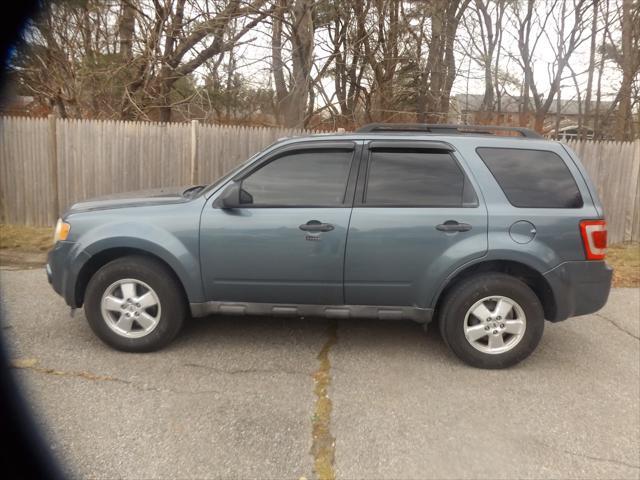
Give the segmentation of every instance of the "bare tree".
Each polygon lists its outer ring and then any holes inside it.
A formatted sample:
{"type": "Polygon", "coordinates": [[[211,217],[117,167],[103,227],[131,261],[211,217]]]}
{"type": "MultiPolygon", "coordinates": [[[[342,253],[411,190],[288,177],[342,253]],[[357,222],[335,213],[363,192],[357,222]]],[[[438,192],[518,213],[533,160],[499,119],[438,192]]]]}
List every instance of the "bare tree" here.
{"type": "Polygon", "coordinates": [[[637,77],[640,71],[640,2],[631,0],[622,0],[621,27],[621,44],[619,49],[612,41],[614,56],[622,71],[622,79],[619,92],[619,106],[616,118],[616,127],[615,134],[617,140],[631,140],[633,136],[632,107],[632,90],[634,81],[637,81],[637,77]]]}
{"type": "Polygon", "coordinates": [[[30,29],[25,32],[25,40],[10,67],[21,89],[26,93],[34,96],[50,106],[62,117],[70,116],[80,116],[86,112],[90,115],[96,115],[99,109],[105,109],[104,98],[109,97],[114,85],[112,81],[118,75],[118,71],[111,71],[111,78],[101,79],[110,66],[104,59],[104,50],[115,37],[114,32],[102,29],[101,25],[107,17],[113,14],[109,7],[97,6],[92,0],[82,2],[64,2],[48,5],[32,23],[30,29]]]}
{"type": "Polygon", "coordinates": [[[506,96],[522,98],[520,124],[529,124],[529,111],[533,112],[535,128],[542,131],[564,80],[571,78],[562,93],[568,98],[582,98],[579,125],[592,122],[600,135],[604,124],[615,124],[618,139],[634,137],[634,114],[638,107],[640,56],[640,2],[633,0],[433,0],[414,2],[403,0],[83,0],[53,0],[24,34],[24,43],[8,66],[21,94],[32,95],[61,116],[171,121],[198,118],[214,121],[277,123],[292,127],[327,125],[352,127],[364,121],[447,122],[453,89],[476,87],[483,96],[479,121],[490,122],[503,118],[498,113],[506,96]],[[576,63],[583,56],[589,60],[586,69],[576,63]],[[590,100],[596,95],[595,113],[590,100]]]}
{"type": "Polygon", "coordinates": [[[388,120],[394,115],[395,105],[394,83],[397,79],[396,74],[401,62],[400,56],[401,40],[400,8],[401,0],[376,0],[363,2],[354,2],[354,11],[358,24],[358,30],[366,33],[361,40],[363,47],[366,63],[371,73],[370,88],[365,93],[365,110],[368,121],[381,121],[388,120]]]}
{"type": "Polygon", "coordinates": [[[524,73],[525,109],[529,105],[528,92],[532,93],[531,100],[535,108],[534,127],[537,131],[543,132],[545,118],[559,89],[564,71],[571,57],[578,47],[585,40],[585,13],[592,3],[586,0],[555,0],[540,3],[535,0],[527,0],[526,9],[521,11],[519,4],[515,4],[515,18],[517,30],[518,49],[520,55],[517,59],[524,73]],[[535,55],[541,44],[541,40],[545,40],[544,45],[554,53],[554,61],[549,70],[549,76],[550,84],[546,95],[539,89],[534,77],[535,55]],[[548,29],[553,29],[556,38],[552,40],[548,29]]]}
{"type": "Polygon", "coordinates": [[[154,0],[153,16],[148,28],[150,35],[144,43],[144,52],[138,63],[138,75],[127,88],[127,96],[130,100],[132,95],[141,92],[142,104],[145,109],[156,107],[159,112],[158,120],[163,121],[171,121],[171,90],[176,81],[192,73],[206,61],[221,53],[231,50],[248,32],[265,18],[271,12],[263,9],[267,0],[254,0],[249,3],[233,0],[218,4],[215,12],[207,11],[202,20],[188,23],[184,19],[186,0],[168,1],[161,5],[159,0],[154,0]],[[228,33],[234,19],[245,19],[245,23],[230,35],[228,33]]]}
{"type": "Polygon", "coordinates": [[[348,126],[356,123],[356,112],[363,88],[362,83],[366,68],[364,64],[363,41],[366,36],[363,22],[356,21],[353,2],[358,0],[345,0],[345,1],[333,4],[327,29],[334,61],[333,68],[328,71],[333,77],[333,82],[341,119],[336,123],[339,125],[348,126]]]}
{"type": "Polygon", "coordinates": [[[467,25],[470,43],[475,53],[472,57],[474,61],[480,65],[484,73],[484,94],[480,112],[485,116],[484,121],[491,121],[492,113],[500,103],[495,100],[499,93],[498,77],[503,25],[507,4],[506,0],[475,0],[470,7],[475,17],[479,34],[467,25]]]}
{"type": "Polygon", "coordinates": [[[313,50],[314,30],[312,12],[313,4],[312,0],[296,0],[290,4],[285,0],[278,0],[278,5],[273,16],[272,49],[272,65],[277,101],[277,112],[280,122],[287,126],[300,128],[306,124],[307,111],[311,90],[311,70],[313,62],[313,50]],[[286,67],[283,58],[283,41],[285,24],[288,28],[287,37],[291,47],[291,68],[288,81],[285,72],[286,67]]]}
{"type": "Polygon", "coordinates": [[[603,19],[603,29],[601,43],[599,48],[600,50],[600,58],[598,64],[598,77],[596,91],[596,100],[594,116],[594,138],[600,138],[600,109],[602,97],[602,80],[606,58],[606,43],[608,35],[609,25],[609,2],[607,1],[604,6],[603,19]]]}
{"type": "MultiPolygon", "coordinates": [[[[587,68],[588,76],[585,96],[584,119],[586,123],[590,123],[592,96],[593,82],[595,71],[595,57],[597,46],[598,20],[599,0],[594,0],[591,30],[591,37],[589,53],[589,63],[587,68]]],[[[584,132],[580,132],[581,137],[584,132]]],[[[581,117],[580,116],[582,122],[582,115],[581,117]]]]}
{"type": "Polygon", "coordinates": [[[456,74],[454,47],[458,26],[463,15],[471,0],[434,0],[431,21],[431,39],[427,63],[431,64],[430,79],[430,85],[426,108],[429,113],[426,120],[435,123],[445,121],[449,110],[450,97],[451,91],[456,74]]]}
{"type": "Polygon", "coordinates": [[[133,57],[133,42],[135,30],[135,22],[136,12],[132,0],[121,0],[120,5],[120,14],[118,26],[119,48],[119,52],[123,59],[123,60],[128,61],[133,57]]]}

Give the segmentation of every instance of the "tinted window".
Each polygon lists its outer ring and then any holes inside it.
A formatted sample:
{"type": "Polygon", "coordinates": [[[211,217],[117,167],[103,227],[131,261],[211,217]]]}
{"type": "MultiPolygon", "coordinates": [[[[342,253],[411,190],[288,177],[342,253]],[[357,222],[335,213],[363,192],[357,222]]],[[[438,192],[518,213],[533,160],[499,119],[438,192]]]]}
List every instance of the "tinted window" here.
{"type": "Polygon", "coordinates": [[[287,154],[269,163],[251,175],[242,182],[243,196],[243,203],[252,203],[258,205],[302,206],[307,205],[339,205],[343,202],[351,159],[353,155],[353,151],[316,150],[287,154]]]}
{"type": "Polygon", "coordinates": [[[465,178],[463,173],[455,161],[448,153],[404,150],[375,150],[370,153],[370,158],[365,203],[370,204],[378,204],[443,207],[448,206],[462,206],[465,178]]]}
{"type": "Polygon", "coordinates": [[[580,208],[583,204],[580,193],[573,177],[562,159],[555,153],[548,151],[499,148],[478,148],[477,152],[489,169],[499,184],[511,204],[517,207],[546,208],[580,208]]]}

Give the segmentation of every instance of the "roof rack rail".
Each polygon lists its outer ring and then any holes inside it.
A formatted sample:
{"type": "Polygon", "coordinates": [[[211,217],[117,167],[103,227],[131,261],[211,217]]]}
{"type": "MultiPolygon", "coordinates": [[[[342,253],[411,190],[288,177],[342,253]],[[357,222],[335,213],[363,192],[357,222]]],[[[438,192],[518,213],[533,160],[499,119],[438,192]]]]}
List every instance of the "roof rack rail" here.
{"type": "Polygon", "coordinates": [[[511,127],[487,125],[440,124],[408,123],[410,124],[398,123],[373,123],[367,124],[356,130],[357,133],[370,133],[409,132],[441,133],[448,134],[481,134],[494,135],[496,131],[518,132],[522,137],[534,139],[539,139],[544,138],[538,133],[531,129],[520,127],[511,127]]]}

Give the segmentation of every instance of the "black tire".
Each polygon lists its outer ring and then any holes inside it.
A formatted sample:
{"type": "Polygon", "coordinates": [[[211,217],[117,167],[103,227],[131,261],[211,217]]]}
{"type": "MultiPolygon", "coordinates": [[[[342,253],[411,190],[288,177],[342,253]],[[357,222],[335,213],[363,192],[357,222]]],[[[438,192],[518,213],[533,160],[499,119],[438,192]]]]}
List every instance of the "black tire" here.
{"type": "Polygon", "coordinates": [[[512,276],[500,273],[486,273],[472,276],[455,285],[447,294],[439,311],[439,324],[442,338],[455,355],[470,366],[487,369],[498,369],[513,366],[528,357],[536,348],[542,336],[544,329],[544,312],[541,304],[535,293],[522,281],[512,276]],[[501,353],[486,353],[475,348],[465,336],[464,324],[467,313],[472,306],[484,298],[493,296],[503,296],[515,301],[522,309],[526,317],[526,327],[523,335],[519,342],[508,351],[501,353]]]}
{"type": "Polygon", "coordinates": [[[128,352],[148,352],[157,350],[163,347],[173,340],[180,330],[186,315],[186,303],[182,289],[173,273],[157,261],[143,256],[126,256],[107,263],[94,274],[90,280],[86,290],[84,306],[85,315],[92,330],[103,342],[115,349],[128,352]],[[156,326],[147,335],[137,338],[128,338],[117,333],[110,328],[101,311],[101,304],[102,296],[111,285],[122,279],[134,279],[143,282],[153,289],[159,299],[161,308],[156,326]]]}

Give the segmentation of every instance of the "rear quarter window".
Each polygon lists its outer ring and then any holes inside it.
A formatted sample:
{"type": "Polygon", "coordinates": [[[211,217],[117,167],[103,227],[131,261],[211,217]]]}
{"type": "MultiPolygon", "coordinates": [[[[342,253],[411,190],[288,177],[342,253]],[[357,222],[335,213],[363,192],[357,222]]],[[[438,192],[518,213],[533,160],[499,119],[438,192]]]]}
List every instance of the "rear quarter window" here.
{"type": "Polygon", "coordinates": [[[476,151],[496,180],[512,205],[522,208],[582,208],[583,200],[573,176],[560,156],[551,151],[526,149],[498,148],[478,147],[476,151]]]}

